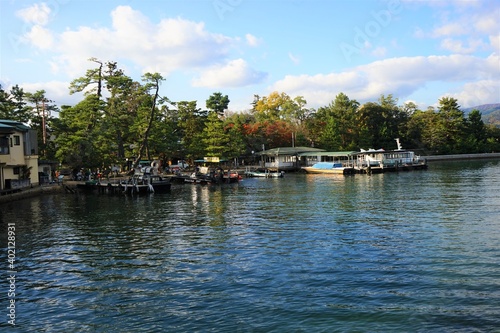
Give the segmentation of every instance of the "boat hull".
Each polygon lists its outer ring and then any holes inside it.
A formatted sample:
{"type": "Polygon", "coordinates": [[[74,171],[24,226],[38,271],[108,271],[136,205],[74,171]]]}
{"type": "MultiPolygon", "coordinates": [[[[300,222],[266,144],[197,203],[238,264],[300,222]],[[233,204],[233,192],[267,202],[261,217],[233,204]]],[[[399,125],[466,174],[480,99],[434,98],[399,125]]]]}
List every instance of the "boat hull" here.
{"type": "Polygon", "coordinates": [[[123,183],[92,183],[78,184],[77,187],[78,189],[86,191],[91,191],[96,190],[100,193],[117,194],[121,193],[130,194],[162,193],[166,193],[170,191],[171,187],[171,183],[166,181],[162,181],[149,185],[142,185],[123,183]]]}
{"type": "Polygon", "coordinates": [[[326,169],[311,167],[304,167],[302,168],[305,172],[313,174],[353,174],[355,169],[351,168],[343,167],[326,169]]]}
{"type": "Polygon", "coordinates": [[[252,171],[249,170],[245,172],[245,176],[248,177],[267,178],[280,178],[284,177],[284,171],[278,172],[267,170],[262,171],[258,170],[252,171]]]}

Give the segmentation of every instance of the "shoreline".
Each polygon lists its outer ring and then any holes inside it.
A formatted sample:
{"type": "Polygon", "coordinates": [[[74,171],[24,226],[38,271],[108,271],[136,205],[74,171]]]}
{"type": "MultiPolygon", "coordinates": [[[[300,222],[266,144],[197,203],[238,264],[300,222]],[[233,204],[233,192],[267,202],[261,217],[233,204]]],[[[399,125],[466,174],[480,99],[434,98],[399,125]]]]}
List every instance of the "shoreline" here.
{"type": "MultiPolygon", "coordinates": [[[[34,187],[23,189],[19,192],[0,196],[0,204],[7,203],[32,197],[47,193],[72,193],[72,189],[76,187],[77,181],[64,181],[66,182],[43,185],[39,185],[34,187]]],[[[440,161],[476,160],[485,159],[500,159],[500,153],[482,153],[478,154],[465,154],[443,155],[420,156],[425,159],[430,163],[440,161]]],[[[240,168],[234,169],[239,171],[240,168]]]]}
{"type": "Polygon", "coordinates": [[[48,184],[46,185],[40,185],[29,188],[22,189],[18,192],[10,194],[7,194],[0,196],[0,204],[7,203],[37,196],[47,193],[65,193],[65,187],[61,184],[48,184]]]}
{"type": "Polygon", "coordinates": [[[487,159],[491,159],[500,158],[500,153],[479,153],[475,154],[464,154],[442,155],[437,155],[421,156],[423,155],[419,156],[427,160],[427,162],[456,160],[468,160],[487,159]]]}

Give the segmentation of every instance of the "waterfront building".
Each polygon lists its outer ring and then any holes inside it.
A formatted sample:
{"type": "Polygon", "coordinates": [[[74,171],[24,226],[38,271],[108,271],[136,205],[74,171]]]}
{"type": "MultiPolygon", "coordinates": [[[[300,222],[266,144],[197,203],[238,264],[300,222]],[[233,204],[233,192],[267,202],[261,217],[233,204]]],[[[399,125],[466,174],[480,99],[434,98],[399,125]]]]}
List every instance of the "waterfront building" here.
{"type": "Polygon", "coordinates": [[[305,157],[301,158],[300,154],[305,153],[315,153],[322,152],[325,150],[316,148],[308,147],[280,147],[267,150],[257,153],[257,154],[262,156],[261,166],[269,170],[278,171],[293,171],[300,170],[301,166],[305,166],[306,161],[305,157]]]}
{"type": "Polygon", "coordinates": [[[0,119],[0,191],[4,191],[15,190],[39,184],[38,171],[38,147],[36,130],[32,129],[21,122],[0,119]]]}

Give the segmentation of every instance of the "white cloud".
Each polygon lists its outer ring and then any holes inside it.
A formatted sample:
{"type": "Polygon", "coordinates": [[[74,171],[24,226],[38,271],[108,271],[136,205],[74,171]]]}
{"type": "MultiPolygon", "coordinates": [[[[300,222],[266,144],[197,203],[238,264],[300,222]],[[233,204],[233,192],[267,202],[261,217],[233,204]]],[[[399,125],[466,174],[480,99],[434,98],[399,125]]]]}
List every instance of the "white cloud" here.
{"type": "Polygon", "coordinates": [[[491,44],[491,46],[495,52],[495,53],[500,54],[500,34],[495,35],[489,36],[490,46],[491,44]]]}
{"type": "Polygon", "coordinates": [[[29,32],[25,34],[23,39],[27,42],[36,47],[42,50],[49,50],[53,48],[54,44],[54,37],[51,31],[39,25],[34,25],[29,32]]]}
{"type": "Polygon", "coordinates": [[[23,9],[16,12],[16,15],[20,18],[26,23],[37,25],[45,25],[49,22],[51,11],[46,3],[42,3],[40,4],[35,4],[29,7],[23,9]]]}
{"type": "Polygon", "coordinates": [[[497,5],[497,7],[487,13],[480,15],[475,16],[473,24],[476,31],[480,33],[487,34],[489,39],[491,49],[495,52],[500,53],[500,19],[499,21],[500,13],[500,9],[497,5]]]}
{"type": "MultiPolygon", "coordinates": [[[[464,81],[475,82],[490,81],[499,86],[500,82],[500,72],[499,68],[500,56],[494,54],[485,59],[471,56],[457,55],[446,56],[412,57],[395,58],[378,61],[365,65],[356,67],[346,72],[314,75],[287,76],[283,79],[274,83],[270,88],[271,91],[285,91],[289,94],[303,96],[314,107],[325,105],[332,101],[339,92],[344,92],[351,98],[360,101],[375,100],[382,94],[392,94],[402,99],[406,98],[429,83],[436,82],[455,83],[464,81]]],[[[499,96],[494,96],[496,91],[489,92],[490,99],[483,102],[499,102],[499,96]]]]}
{"type": "Polygon", "coordinates": [[[439,1],[417,0],[398,0],[406,4],[423,5],[433,7],[455,7],[460,8],[469,9],[469,7],[476,7],[481,4],[485,0],[455,0],[439,1]]]}
{"type": "Polygon", "coordinates": [[[251,34],[246,34],[245,37],[248,45],[252,47],[256,47],[260,45],[262,42],[262,40],[256,37],[251,34]]]}
{"type": "Polygon", "coordinates": [[[498,9],[486,15],[482,15],[478,17],[474,20],[474,29],[482,33],[491,34],[499,33],[498,32],[500,29],[500,25],[499,18],[500,14],[498,9]]]}
{"type": "Polygon", "coordinates": [[[370,53],[373,55],[379,58],[381,58],[385,56],[387,52],[387,49],[384,47],[377,47],[370,53]]]}
{"type": "Polygon", "coordinates": [[[499,52],[495,39],[500,29],[500,9],[495,1],[487,0],[483,1],[475,0],[433,1],[425,1],[403,0],[406,2],[416,4],[421,4],[430,6],[445,7],[435,15],[441,14],[443,16],[437,20],[438,24],[430,31],[426,31],[419,27],[415,28],[413,36],[420,39],[429,37],[437,39],[444,38],[440,43],[442,48],[455,53],[459,53],[468,54],[480,50],[487,49],[499,52]],[[489,37],[490,45],[487,45],[484,39],[489,37]],[[462,35],[463,39],[456,39],[462,35]]]}
{"type": "Polygon", "coordinates": [[[19,86],[22,87],[25,92],[29,92],[33,93],[40,90],[45,90],[45,96],[49,99],[54,101],[58,105],[73,105],[77,103],[81,100],[81,96],[75,95],[69,95],[69,90],[68,88],[70,84],[69,82],[57,81],[46,81],[48,82],[30,83],[20,83],[19,86]]]}
{"type": "Polygon", "coordinates": [[[433,31],[433,36],[435,37],[452,36],[462,35],[466,34],[467,30],[463,23],[453,22],[455,23],[452,23],[446,24],[437,28],[433,31]]]}
{"type": "Polygon", "coordinates": [[[486,80],[481,80],[464,84],[459,90],[459,92],[448,94],[450,95],[458,100],[463,107],[468,107],[492,103],[500,103],[500,89],[499,80],[494,80],[488,79],[486,80]]]}
{"type": "Polygon", "coordinates": [[[199,78],[193,80],[193,85],[199,87],[211,87],[215,88],[224,87],[241,87],[259,83],[263,81],[267,77],[266,73],[257,71],[249,67],[246,61],[242,59],[237,59],[231,61],[226,64],[213,66],[202,72],[199,78]]]}
{"type": "Polygon", "coordinates": [[[25,37],[34,46],[43,49],[50,45],[57,55],[53,57],[51,64],[52,68],[61,72],[66,72],[69,76],[82,75],[89,67],[88,58],[95,57],[104,61],[117,61],[121,63],[128,60],[134,66],[141,69],[145,72],[160,72],[165,76],[177,69],[191,69],[207,67],[225,60],[238,40],[219,34],[209,32],[205,28],[204,23],[191,21],[180,18],[165,19],[156,24],[152,23],[146,16],[128,6],[120,6],[111,12],[112,28],[82,26],[75,30],[67,30],[57,35],[40,27],[34,27],[25,37]]]}
{"type": "Polygon", "coordinates": [[[480,49],[485,47],[484,42],[480,39],[469,39],[467,44],[462,41],[458,39],[447,38],[441,41],[441,47],[454,53],[466,54],[470,54],[480,49]]]}

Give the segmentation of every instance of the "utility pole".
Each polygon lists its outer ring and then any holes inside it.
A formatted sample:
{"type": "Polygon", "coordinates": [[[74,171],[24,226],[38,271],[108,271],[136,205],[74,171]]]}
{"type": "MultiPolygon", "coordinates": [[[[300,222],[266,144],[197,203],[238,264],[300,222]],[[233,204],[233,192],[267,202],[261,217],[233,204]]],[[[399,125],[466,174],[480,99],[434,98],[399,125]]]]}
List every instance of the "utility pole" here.
{"type": "Polygon", "coordinates": [[[45,147],[46,143],[46,138],[47,134],[46,127],[46,119],[45,106],[45,102],[47,101],[44,97],[42,100],[42,140],[45,147]]]}

